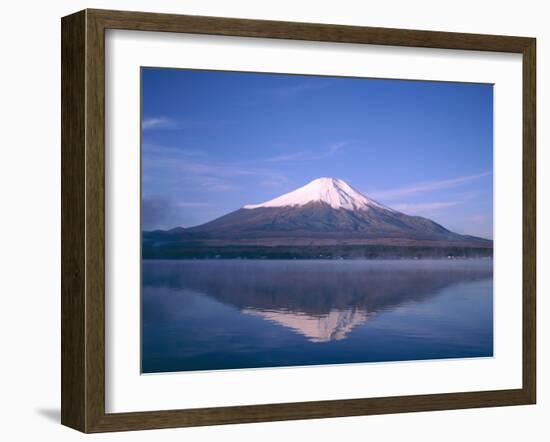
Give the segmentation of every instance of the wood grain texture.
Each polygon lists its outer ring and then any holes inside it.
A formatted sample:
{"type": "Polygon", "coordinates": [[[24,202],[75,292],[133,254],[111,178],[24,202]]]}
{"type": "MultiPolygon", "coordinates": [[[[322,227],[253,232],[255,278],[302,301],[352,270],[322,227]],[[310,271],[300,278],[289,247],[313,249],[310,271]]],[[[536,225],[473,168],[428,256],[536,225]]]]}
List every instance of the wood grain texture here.
{"type": "Polygon", "coordinates": [[[86,73],[86,103],[87,107],[86,120],[86,210],[86,309],[85,319],[87,324],[86,331],[86,424],[85,431],[90,432],[105,415],[105,73],[105,49],[104,28],[101,22],[90,17],[90,12],[86,10],[86,43],[85,48],[87,68],[86,73]]]}
{"type": "Polygon", "coordinates": [[[314,24],[98,10],[86,10],[64,18],[62,22],[62,423],[84,432],[114,431],[344,416],[528,404],[534,403],[536,398],[535,301],[536,274],[535,137],[536,128],[535,73],[535,40],[531,38],[314,24]],[[105,414],[105,98],[105,29],[117,29],[204,34],[284,39],[521,53],[523,57],[523,325],[523,385],[521,389],[343,400],[111,414],[105,414]]]}
{"type": "Polygon", "coordinates": [[[150,13],[100,10],[87,10],[94,18],[101,21],[106,29],[117,29],[236,36],[264,38],[350,43],[467,50],[486,51],[513,52],[521,53],[530,39],[523,37],[473,34],[370,27],[260,20],[150,13]]]}
{"type": "Polygon", "coordinates": [[[62,64],[61,68],[62,82],[61,96],[62,106],[62,124],[61,137],[62,145],[61,168],[61,228],[62,238],[61,257],[61,277],[62,281],[61,312],[62,327],[61,334],[61,372],[62,378],[61,423],[79,429],[84,428],[86,398],[85,393],[85,299],[85,188],[84,184],[85,170],[85,81],[85,60],[83,48],[85,37],[85,12],[79,12],[63,19],[62,30],[62,64]]]}
{"type": "Polygon", "coordinates": [[[529,396],[532,403],[536,403],[536,39],[531,39],[523,52],[523,388],[529,396]]]}
{"type": "Polygon", "coordinates": [[[91,432],[121,431],[196,426],[306,419],[331,418],[335,417],[369,415],[472,408],[531,404],[523,389],[510,390],[406,396],[362,399],[305,402],[259,405],[178,410],[107,414],[91,432]]]}

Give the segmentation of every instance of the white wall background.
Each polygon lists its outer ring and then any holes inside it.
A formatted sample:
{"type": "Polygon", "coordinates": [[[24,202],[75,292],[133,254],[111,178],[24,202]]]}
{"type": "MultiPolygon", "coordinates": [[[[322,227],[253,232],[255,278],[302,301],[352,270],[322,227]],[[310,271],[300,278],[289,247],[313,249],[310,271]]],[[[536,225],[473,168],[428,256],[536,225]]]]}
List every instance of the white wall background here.
{"type": "Polygon", "coordinates": [[[544,78],[550,78],[550,30],[545,2],[526,0],[520,2],[463,0],[454,3],[428,0],[375,2],[344,0],[330,2],[298,0],[258,1],[188,0],[184,1],[54,0],[46,2],[20,0],[6,3],[2,9],[0,88],[0,256],[1,298],[4,302],[0,320],[0,344],[2,349],[0,385],[0,437],[5,440],[45,440],[68,441],[85,439],[84,435],[59,425],[60,387],[60,17],[87,7],[328,23],[533,36],[538,38],[538,144],[539,206],[538,210],[539,300],[539,396],[538,405],[532,406],[302,421],[95,435],[94,440],[216,440],[258,440],[269,441],[309,439],[326,440],[361,438],[389,440],[455,441],[474,440],[547,440],[550,430],[547,420],[550,412],[550,386],[546,374],[550,368],[550,319],[544,318],[550,304],[545,296],[550,289],[550,278],[545,270],[550,264],[550,237],[544,225],[550,223],[550,201],[543,190],[550,187],[550,173],[542,173],[550,168],[550,154],[543,148],[549,143],[550,129],[545,124],[550,118],[550,85],[544,78]]]}

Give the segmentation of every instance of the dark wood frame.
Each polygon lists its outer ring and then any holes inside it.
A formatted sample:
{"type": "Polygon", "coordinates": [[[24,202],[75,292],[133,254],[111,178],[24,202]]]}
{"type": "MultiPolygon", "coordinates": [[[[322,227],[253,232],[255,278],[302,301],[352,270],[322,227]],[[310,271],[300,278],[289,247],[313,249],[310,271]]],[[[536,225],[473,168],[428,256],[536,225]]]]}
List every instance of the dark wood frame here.
{"type": "Polygon", "coordinates": [[[62,349],[62,423],[84,432],[98,432],[330,417],[527,404],[534,404],[536,399],[536,174],[535,144],[536,140],[536,40],[532,38],[302,23],[99,10],[84,10],[62,19],[62,349]],[[523,55],[523,386],[519,389],[308,402],[109,414],[105,412],[105,303],[104,299],[105,201],[105,83],[105,29],[118,29],[318,41],[519,53],[523,55]]]}

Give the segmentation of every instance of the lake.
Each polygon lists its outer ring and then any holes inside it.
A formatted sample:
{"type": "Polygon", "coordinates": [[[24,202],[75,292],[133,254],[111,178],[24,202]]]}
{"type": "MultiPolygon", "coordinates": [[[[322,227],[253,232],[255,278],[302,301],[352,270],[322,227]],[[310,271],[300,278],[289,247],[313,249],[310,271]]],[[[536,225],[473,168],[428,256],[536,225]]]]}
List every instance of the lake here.
{"type": "Polygon", "coordinates": [[[493,263],[491,259],[450,260],[144,260],[142,266],[142,373],[311,365],[493,356],[493,263]]]}

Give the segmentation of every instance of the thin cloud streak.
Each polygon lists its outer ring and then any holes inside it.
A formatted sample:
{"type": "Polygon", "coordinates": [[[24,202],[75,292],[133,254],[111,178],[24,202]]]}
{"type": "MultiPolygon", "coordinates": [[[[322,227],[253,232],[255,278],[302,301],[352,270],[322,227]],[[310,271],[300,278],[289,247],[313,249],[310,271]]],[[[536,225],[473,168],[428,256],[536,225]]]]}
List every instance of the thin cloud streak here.
{"type": "Polygon", "coordinates": [[[294,85],[283,87],[277,88],[272,90],[273,94],[280,97],[290,97],[298,95],[306,92],[325,89],[325,88],[329,87],[331,83],[329,81],[321,83],[317,82],[309,82],[305,81],[294,85]]]}
{"type": "Polygon", "coordinates": [[[273,171],[268,167],[262,167],[261,163],[281,163],[295,161],[324,159],[337,154],[341,149],[350,144],[350,141],[342,141],[328,145],[321,154],[316,155],[311,152],[300,151],[283,154],[263,159],[232,162],[218,162],[213,160],[204,152],[198,149],[167,147],[144,142],[142,151],[144,170],[143,178],[147,179],[148,172],[157,170],[162,172],[165,180],[174,183],[180,183],[184,180],[193,182],[204,190],[215,192],[230,192],[242,190],[242,186],[235,183],[238,178],[247,177],[256,178],[259,186],[267,188],[284,188],[290,181],[285,174],[273,171]]]}
{"type": "Polygon", "coordinates": [[[301,151],[297,152],[288,154],[284,154],[268,158],[263,161],[270,162],[281,162],[292,161],[302,159],[305,157],[306,153],[301,151]]]}
{"type": "Polygon", "coordinates": [[[319,154],[312,157],[314,159],[322,159],[326,158],[331,157],[338,153],[341,149],[350,144],[350,142],[348,141],[344,141],[342,142],[334,143],[328,146],[328,147],[325,152],[319,154]]]}
{"type": "Polygon", "coordinates": [[[175,183],[182,183],[182,181],[191,181],[206,191],[227,192],[238,190],[242,187],[234,183],[235,179],[245,177],[257,178],[262,186],[271,187],[282,186],[288,182],[287,176],[264,168],[250,166],[245,163],[216,162],[210,161],[206,158],[186,157],[179,156],[177,149],[164,151],[164,155],[159,155],[157,151],[143,150],[144,179],[150,173],[161,172],[164,179],[175,183]]]}
{"type": "Polygon", "coordinates": [[[465,176],[444,180],[432,181],[414,184],[412,185],[383,191],[371,192],[370,195],[375,198],[389,200],[395,199],[410,195],[434,191],[436,190],[450,188],[488,176],[492,174],[491,170],[478,174],[465,176]]]}
{"type": "Polygon", "coordinates": [[[338,153],[341,149],[350,144],[350,141],[344,141],[342,142],[332,143],[325,148],[323,152],[319,153],[313,153],[309,151],[299,151],[291,153],[278,155],[276,156],[267,158],[259,161],[268,162],[286,162],[304,160],[317,160],[331,157],[338,153]]]}
{"type": "Polygon", "coordinates": [[[187,208],[200,207],[210,207],[211,205],[210,203],[204,202],[193,202],[183,201],[179,201],[173,204],[177,207],[187,208]]]}
{"type": "Polygon", "coordinates": [[[177,147],[161,145],[148,142],[142,142],[142,151],[143,155],[147,155],[160,157],[169,156],[180,157],[178,156],[204,158],[209,156],[207,152],[199,149],[195,149],[184,147],[177,147]]]}
{"type": "Polygon", "coordinates": [[[142,130],[161,129],[167,128],[171,128],[176,126],[176,122],[172,119],[167,117],[149,117],[151,118],[146,118],[142,120],[142,130]]]}
{"type": "Polygon", "coordinates": [[[448,202],[439,202],[417,203],[400,203],[392,205],[392,208],[406,213],[414,213],[431,212],[455,206],[461,202],[455,201],[450,201],[448,202]]]}
{"type": "Polygon", "coordinates": [[[231,122],[226,120],[206,121],[191,119],[176,119],[165,116],[146,117],[142,119],[142,131],[148,131],[162,129],[175,130],[175,131],[194,128],[210,129],[220,127],[228,124],[231,122]]]}

